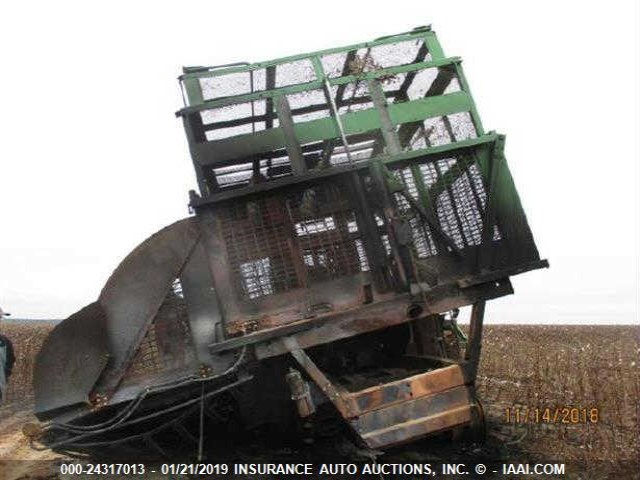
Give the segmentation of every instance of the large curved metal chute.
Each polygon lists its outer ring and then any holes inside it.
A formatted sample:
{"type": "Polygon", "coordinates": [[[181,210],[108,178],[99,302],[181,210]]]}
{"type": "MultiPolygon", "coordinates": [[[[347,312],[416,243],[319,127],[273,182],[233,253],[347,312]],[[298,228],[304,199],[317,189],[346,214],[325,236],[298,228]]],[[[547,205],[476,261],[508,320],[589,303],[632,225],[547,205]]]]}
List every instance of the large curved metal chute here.
{"type": "Polygon", "coordinates": [[[148,328],[199,239],[199,232],[195,218],[187,218],[170,225],[152,236],[131,252],[112,274],[102,291],[98,300],[106,313],[108,342],[110,355],[109,369],[101,380],[101,389],[108,392],[115,389],[125,372],[148,328]]]}
{"type": "Polygon", "coordinates": [[[61,322],[48,336],[37,358],[34,373],[34,383],[36,412],[41,413],[89,401],[89,395],[99,379],[101,392],[111,392],[115,390],[135,353],[138,346],[166,296],[198,242],[199,231],[194,217],[179,221],[161,230],[142,243],[124,259],[108,280],[97,301],[61,322]]]}
{"type": "Polygon", "coordinates": [[[105,315],[104,311],[98,302],[94,302],[71,316],[56,326],[47,337],[36,358],[33,381],[35,397],[35,410],[38,415],[60,408],[87,403],[89,393],[108,361],[108,352],[105,315]]]}

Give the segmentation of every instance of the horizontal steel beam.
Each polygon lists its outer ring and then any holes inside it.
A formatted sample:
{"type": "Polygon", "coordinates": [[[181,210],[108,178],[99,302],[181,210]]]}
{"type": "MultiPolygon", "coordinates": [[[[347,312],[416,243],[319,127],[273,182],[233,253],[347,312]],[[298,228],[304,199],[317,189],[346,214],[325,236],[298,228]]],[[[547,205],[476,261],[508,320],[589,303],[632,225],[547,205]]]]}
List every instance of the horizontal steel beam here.
{"type": "MultiPolygon", "coordinates": [[[[258,62],[247,65],[232,66],[225,68],[217,68],[211,71],[196,71],[185,73],[179,77],[180,80],[189,79],[197,79],[236,73],[245,72],[300,60],[309,59],[313,57],[328,55],[377,46],[418,39],[425,39],[426,44],[434,46],[435,35],[430,31],[430,27],[424,27],[418,30],[385,37],[371,41],[339,47],[290,56],[266,61],[258,62]]],[[[431,56],[441,54],[441,50],[432,47],[434,51],[431,56]]]]}
{"type": "MultiPolygon", "coordinates": [[[[321,316],[309,321],[314,323],[314,327],[291,335],[300,347],[305,349],[317,345],[330,343],[340,339],[401,324],[415,319],[407,315],[406,309],[411,303],[411,295],[405,294],[388,301],[365,305],[358,309],[321,316]]],[[[474,286],[466,289],[459,289],[454,285],[450,287],[456,292],[443,291],[442,296],[436,295],[428,297],[428,302],[425,307],[425,315],[445,312],[453,309],[472,304],[481,299],[490,299],[514,293],[508,279],[499,282],[492,282],[474,286]]],[[[257,359],[273,357],[285,354],[290,350],[281,338],[265,341],[259,341],[255,345],[255,354],[257,359]]]]}
{"type": "MultiPolygon", "coordinates": [[[[335,166],[325,170],[309,172],[296,176],[291,176],[249,186],[221,192],[191,202],[191,207],[199,207],[251,194],[272,190],[297,183],[343,174],[350,171],[356,171],[369,168],[371,159],[351,165],[335,166]]],[[[384,154],[379,157],[384,164],[391,165],[409,161],[419,158],[436,159],[443,155],[492,143],[496,137],[494,132],[480,137],[422,149],[405,152],[391,156],[384,154]]]]}
{"type": "MultiPolygon", "coordinates": [[[[194,158],[200,166],[222,166],[233,160],[286,147],[286,137],[282,129],[275,128],[209,142],[198,143],[193,146],[194,158]]],[[[456,113],[469,111],[472,105],[470,96],[463,91],[449,94],[389,105],[388,110],[393,124],[401,124],[456,113]]],[[[341,135],[331,117],[293,124],[293,130],[299,143],[304,144],[337,138],[341,135]]],[[[372,108],[365,110],[349,113],[340,116],[346,135],[362,133],[380,129],[380,117],[377,109],[372,108]]]]}
{"type": "MultiPolygon", "coordinates": [[[[188,106],[176,112],[176,116],[182,116],[205,110],[270,98],[281,95],[286,95],[319,89],[323,88],[324,80],[320,78],[309,82],[289,86],[226,97],[203,100],[199,83],[184,84],[188,95],[193,99],[188,106]]],[[[415,72],[431,68],[436,68],[457,65],[462,61],[460,57],[449,57],[435,60],[385,68],[363,73],[358,75],[348,75],[326,79],[331,86],[337,86],[387,77],[393,75],[415,72]]]]}

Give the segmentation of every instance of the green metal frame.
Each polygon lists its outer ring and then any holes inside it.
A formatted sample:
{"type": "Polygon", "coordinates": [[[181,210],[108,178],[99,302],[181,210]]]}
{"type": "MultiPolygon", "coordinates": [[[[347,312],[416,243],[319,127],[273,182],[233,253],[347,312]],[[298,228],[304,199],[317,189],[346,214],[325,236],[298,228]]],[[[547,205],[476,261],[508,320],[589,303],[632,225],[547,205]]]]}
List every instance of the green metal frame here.
{"type": "MultiPolygon", "coordinates": [[[[245,94],[208,100],[204,100],[201,89],[197,81],[202,78],[221,76],[217,70],[215,75],[210,75],[198,78],[186,88],[189,105],[177,112],[177,116],[218,107],[247,102],[318,89],[323,87],[325,78],[331,86],[338,86],[359,81],[376,79],[390,75],[412,72],[429,68],[452,66],[459,67],[462,61],[461,57],[448,57],[441,59],[385,68],[356,75],[350,75],[338,77],[327,77],[323,71],[314,81],[245,94]]],[[[319,57],[316,57],[316,71],[323,68],[319,61],[319,57]]],[[[185,88],[188,84],[183,80],[185,88]]]]}
{"type": "MultiPolygon", "coordinates": [[[[458,175],[465,174],[471,165],[477,165],[482,175],[488,197],[483,219],[482,248],[473,254],[476,272],[491,270],[494,252],[491,247],[495,226],[499,225],[503,244],[512,265],[534,265],[539,257],[504,156],[504,136],[491,132],[485,133],[465,76],[459,57],[446,57],[434,32],[427,26],[410,32],[381,38],[374,41],[257,63],[222,68],[208,67],[186,68],[180,79],[186,93],[186,106],[176,114],[183,117],[202,196],[192,196],[191,206],[197,207],[270,190],[297,183],[368,169],[378,183],[385,183],[385,170],[409,165],[415,179],[419,202],[415,206],[429,226],[440,237],[446,237],[440,229],[433,199],[438,197],[443,184],[450,185],[457,179],[453,171],[444,176],[441,184],[428,188],[419,172],[419,164],[453,156],[459,159],[458,175]],[[310,60],[316,78],[309,82],[229,97],[204,100],[200,83],[201,79],[264,69],[301,60],[310,60]],[[427,62],[416,56],[416,63],[377,69],[356,75],[330,76],[324,70],[321,58],[325,55],[350,52],[410,40],[422,40],[430,57],[427,62]],[[200,111],[267,99],[281,123],[278,127],[211,141],[204,138],[200,111]],[[206,180],[206,170],[247,161],[261,154],[285,150],[290,160],[292,175],[230,190],[210,190],[206,180]],[[467,111],[478,136],[445,144],[404,151],[399,136],[402,127],[406,125],[403,141],[425,119],[442,117],[467,111]],[[429,90],[440,80],[439,86],[422,98],[388,102],[381,84],[385,77],[397,74],[411,75],[428,68],[438,68],[438,74],[429,90]],[[325,169],[308,171],[300,146],[325,141],[341,142],[344,146],[350,162],[325,169]],[[325,118],[294,123],[287,95],[319,89],[324,91],[331,115],[325,118]],[[365,83],[373,106],[367,109],[339,114],[331,89],[337,87],[365,83]],[[370,159],[356,163],[351,162],[347,136],[375,132],[381,146],[370,159]],[[445,94],[445,88],[455,75],[461,90],[445,94]]],[[[448,237],[444,244],[450,252],[460,255],[448,237]]],[[[388,196],[388,207],[394,209],[394,197],[388,196]]]]}
{"type": "MultiPolygon", "coordinates": [[[[410,32],[384,37],[373,41],[256,63],[217,69],[213,67],[197,67],[185,68],[185,72],[180,78],[185,92],[188,105],[176,114],[184,118],[191,151],[203,196],[209,196],[202,168],[229,164],[236,159],[285,148],[289,151],[303,144],[334,139],[361,133],[389,129],[400,124],[462,112],[469,112],[478,136],[482,136],[484,132],[465,78],[458,57],[446,58],[435,34],[430,27],[420,27],[410,32]],[[324,89],[327,97],[331,97],[327,89],[365,81],[371,88],[375,88],[379,79],[390,75],[415,73],[425,68],[453,68],[460,84],[461,91],[445,95],[441,95],[386,105],[381,109],[380,103],[371,109],[338,115],[335,111],[330,117],[301,123],[290,122],[290,128],[286,132],[281,128],[274,128],[212,141],[194,133],[201,125],[198,112],[221,107],[266,99],[281,107],[275,111],[283,110],[283,99],[288,95],[313,90],[324,89]],[[272,67],[301,60],[310,60],[317,78],[311,82],[229,97],[204,100],[200,82],[201,79],[251,71],[272,67]],[[329,77],[322,64],[321,56],[352,51],[412,40],[422,40],[431,58],[427,61],[386,68],[355,75],[329,77]],[[383,125],[380,120],[383,108],[387,110],[391,125],[383,125]]],[[[387,132],[385,144],[394,139],[395,133],[387,132]]],[[[297,167],[294,173],[303,174],[305,169],[297,167]]]]}
{"type": "Polygon", "coordinates": [[[444,58],[444,53],[433,31],[428,27],[419,27],[410,32],[398,34],[382,37],[373,41],[354,44],[346,46],[322,50],[304,54],[300,54],[267,61],[253,63],[241,66],[236,66],[224,68],[208,67],[186,67],[180,80],[188,80],[228,74],[245,72],[306,59],[311,59],[330,54],[341,53],[364,48],[368,48],[405,41],[420,39],[424,40],[430,53],[434,59],[439,59],[444,58]]]}
{"type": "Polygon", "coordinates": [[[219,202],[255,193],[272,190],[296,183],[309,181],[314,179],[334,176],[344,174],[348,172],[369,169],[374,160],[378,161],[388,167],[405,164],[410,165],[418,159],[427,159],[434,160],[445,157],[457,152],[471,151],[475,152],[477,148],[485,146],[482,150],[482,159],[486,157],[485,153],[491,151],[491,147],[498,137],[496,133],[490,132],[480,137],[464,140],[453,143],[435,146],[424,149],[402,152],[396,155],[382,154],[369,162],[363,162],[353,165],[338,166],[317,172],[308,172],[250,186],[212,194],[206,197],[192,199],[192,206],[196,207],[219,202]]]}

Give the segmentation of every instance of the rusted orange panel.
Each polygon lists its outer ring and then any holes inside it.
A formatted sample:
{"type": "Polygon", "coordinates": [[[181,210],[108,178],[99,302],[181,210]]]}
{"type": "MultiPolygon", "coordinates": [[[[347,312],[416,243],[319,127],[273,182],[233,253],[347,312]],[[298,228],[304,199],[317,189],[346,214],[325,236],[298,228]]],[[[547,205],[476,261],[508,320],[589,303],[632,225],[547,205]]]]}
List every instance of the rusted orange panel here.
{"type": "Polygon", "coordinates": [[[471,421],[471,410],[470,406],[464,406],[425,418],[418,419],[380,431],[375,431],[362,437],[369,448],[386,448],[414,440],[421,437],[443,431],[453,429],[454,427],[468,425],[471,421]]]}
{"type": "Polygon", "coordinates": [[[371,448],[392,446],[401,443],[429,434],[469,424],[472,418],[472,398],[468,388],[464,386],[459,386],[448,390],[419,398],[399,403],[364,414],[350,422],[353,427],[371,448]]]}
{"type": "Polygon", "coordinates": [[[357,407],[358,415],[409,400],[414,399],[444,391],[464,384],[464,377],[460,365],[453,365],[397,381],[369,388],[349,394],[350,399],[357,407]]]}
{"type": "Polygon", "coordinates": [[[413,395],[414,398],[442,391],[457,386],[464,385],[464,377],[462,369],[459,364],[451,366],[435,370],[412,378],[411,383],[413,395]]]}

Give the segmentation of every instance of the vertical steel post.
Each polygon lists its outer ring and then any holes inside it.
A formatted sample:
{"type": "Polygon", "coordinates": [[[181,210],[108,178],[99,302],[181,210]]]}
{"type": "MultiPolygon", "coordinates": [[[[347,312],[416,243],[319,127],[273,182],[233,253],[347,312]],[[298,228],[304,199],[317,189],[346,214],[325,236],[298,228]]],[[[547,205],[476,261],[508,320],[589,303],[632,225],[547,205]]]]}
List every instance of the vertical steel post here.
{"type": "Polygon", "coordinates": [[[475,382],[480,357],[483,325],[483,320],[486,302],[483,300],[473,304],[470,321],[469,337],[465,354],[465,358],[467,369],[468,379],[475,382]]]}
{"type": "Polygon", "coordinates": [[[291,164],[292,171],[294,175],[298,175],[304,173],[307,169],[304,161],[304,157],[299,143],[294,130],[294,124],[289,103],[285,95],[281,95],[274,98],[277,114],[281,128],[284,134],[286,143],[286,148],[291,164]]]}

